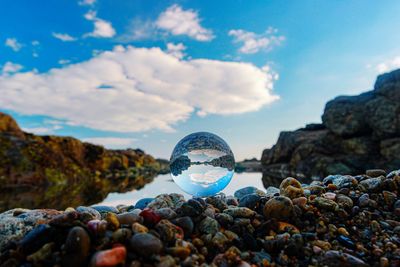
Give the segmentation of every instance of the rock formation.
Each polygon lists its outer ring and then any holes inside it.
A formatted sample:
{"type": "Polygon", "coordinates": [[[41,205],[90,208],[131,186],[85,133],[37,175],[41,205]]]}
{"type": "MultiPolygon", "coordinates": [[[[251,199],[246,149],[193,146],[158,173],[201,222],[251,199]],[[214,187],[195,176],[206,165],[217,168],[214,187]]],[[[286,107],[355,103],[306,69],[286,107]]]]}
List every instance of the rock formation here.
{"type": "Polygon", "coordinates": [[[33,207],[51,203],[62,209],[64,200],[73,199],[78,203],[99,202],[111,191],[121,191],[141,187],[152,179],[165,165],[139,149],[117,150],[108,150],[100,146],[82,142],[74,138],[68,137],[46,136],[38,136],[22,131],[12,117],[0,112],[0,193],[2,197],[0,201],[0,211],[10,205],[28,207],[33,207]],[[85,192],[90,193],[89,199],[80,199],[88,196],[85,192]],[[40,192],[40,194],[33,196],[34,192],[40,192]],[[64,196],[57,199],[58,194],[64,196]],[[15,199],[16,195],[21,199],[15,199]]]}
{"type": "Polygon", "coordinates": [[[366,169],[379,168],[388,170],[399,168],[400,164],[400,69],[379,76],[372,91],[366,92],[356,96],[339,96],[327,103],[322,118],[322,124],[310,124],[303,128],[293,131],[287,131],[281,132],[277,142],[271,149],[265,149],[262,154],[263,178],[264,185],[279,184],[281,179],[288,176],[293,176],[307,182],[314,177],[323,177],[331,173],[342,174],[350,174],[363,173],[366,169]]]}

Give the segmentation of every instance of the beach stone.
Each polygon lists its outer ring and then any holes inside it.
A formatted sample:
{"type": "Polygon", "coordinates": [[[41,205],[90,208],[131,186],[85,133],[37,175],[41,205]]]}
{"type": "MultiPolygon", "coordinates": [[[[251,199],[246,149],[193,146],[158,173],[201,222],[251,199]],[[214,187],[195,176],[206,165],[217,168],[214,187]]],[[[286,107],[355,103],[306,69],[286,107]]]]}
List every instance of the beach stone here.
{"type": "Polygon", "coordinates": [[[317,206],[323,209],[331,210],[333,211],[338,208],[338,204],[334,201],[326,198],[320,197],[316,197],[314,201],[316,206],[317,206]]]}
{"type": "Polygon", "coordinates": [[[154,212],[163,219],[172,219],[176,217],[177,215],[175,211],[170,208],[162,208],[160,209],[154,211],[154,212]]]}
{"type": "Polygon", "coordinates": [[[153,198],[143,198],[139,200],[138,200],[135,205],[134,208],[136,209],[140,209],[142,210],[146,208],[148,204],[152,202],[155,199],[153,198]]]}
{"type": "Polygon", "coordinates": [[[322,260],[323,264],[324,264],[330,267],[335,267],[339,266],[346,267],[367,267],[368,265],[362,260],[356,257],[349,254],[333,250],[328,250],[324,255],[322,260]]]}
{"type": "Polygon", "coordinates": [[[340,207],[347,209],[351,209],[353,206],[353,200],[349,197],[345,195],[341,194],[337,194],[339,195],[336,195],[336,201],[340,207]]]}
{"type": "Polygon", "coordinates": [[[265,193],[257,188],[252,186],[248,186],[250,187],[245,187],[238,190],[234,192],[234,197],[238,198],[236,199],[241,199],[242,197],[246,195],[255,193],[260,195],[261,196],[265,196],[265,193]]]}
{"type": "Polygon", "coordinates": [[[19,246],[21,251],[26,254],[29,254],[34,252],[41,248],[44,244],[48,243],[51,241],[52,237],[55,233],[55,229],[50,226],[46,224],[42,224],[38,225],[24,236],[18,243],[19,246]]]}
{"type": "Polygon", "coordinates": [[[158,232],[159,233],[162,240],[166,242],[169,242],[178,238],[180,239],[183,238],[184,234],[183,230],[179,227],[169,221],[170,220],[162,219],[155,227],[155,228],[158,232]]]}
{"type": "Polygon", "coordinates": [[[364,187],[368,192],[376,192],[381,188],[382,180],[381,178],[371,178],[364,180],[360,182],[360,185],[364,187]]]}
{"type": "Polygon", "coordinates": [[[358,184],[358,182],[354,177],[347,175],[330,175],[323,179],[323,184],[326,185],[331,184],[335,185],[338,189],[352,187],[358,184]]]}
{"type": "Polygon", "coordinates": [[[304,191],[299,181],[294,178],[290,177],[288,177],[283,180],[280,185],[280,194],[281,196],[285,196],[291,199],[304,196],[304,191]]]}
{"type": "Polygon", "coordinates": [[[221,211],[227,208],[228,208],[225,197],[221,197],[221,195],[219,195],[215,196],[207,197],[205,201],[206,201],[206,203],[210,204],[214,207],[220,210],[221,211]]]}
{"type": "Polygon", "coordinates": [[[125,260],[127,252],[125,247],[123,246],[118,246],[111,249],[100,251],[94,254],[91,261],[91,266],[96,267],[109,267],[116,266],[125,262],[125,260]]]}
{"type": "Polygon", "coordinates": [[[148,257],[154,254],[158,254],[162,251],[163,247],[163,245],[160,239],[159,239],[153,235],[148,233],[138,233],[133,236],[130,240],[130,246],[134,252],[144,257],[148,257]]]}
{"type": "Polygon", "coordinates": [[[213,235],[218,232],[219,228],[220,227],[218,222],[214,219],[209,217],[205,217],[198,225],[198,228],[201,233],[206,234],[211,234],[213,235]]]}
{"type": "Polygon", "coordinates": [[[153,226],[158,223],[161,219],[162,218],[158,215],[152,210],[148,208],[146,208],[139,214],[142,218],[143,216],[143,223],[147,226],[153,226]]]}
{"type": "Polygon", "coordinates": [[[124,212],[126,213],[121,213],[117,215],[116,216],[120,224],[131,225],[136,222],[142,223],[144,218],[135,212],[124,212]]]}
{"type": "Polygon", "coordinates": [[[234,218],[238,217],[247,218],[253,217],[253,216],[257,213],[252,210],[248,208],[244,207],[232,207],[234,208],[229,208],[224,210],[223,213],[225,213],[230,215],[234,218]]]}
{"type": "Polygon", "coordinates": [[[27,233],[37,226],[37,225],[46,223],[56,216],[63,212],[51,209],[39,209],[35,210],[21,209],[13,209],[8,211],[7,211],[0,214],[0,251],[11,241],[17,241],[24,237],[27,233]]]}
{"type": "Polygon", "coordinates": [[[255,193],[254,193],[243,196],[239,201],[239,207],[246,207],[250,209],[255,209],[257,205],[258,205],[261,198],[261,196],[255,193]]]}
{"type": "Polygon", "coordinates": [[[386,176],[386,171],[382,169],[370,169],[366,171],[366,175],[370,177],[373,177],[386,176]]]}
{"type": "Polygon", "coordinates": [[[64,247],[65,253],[62,258],[62,262],[63,266],[85,266],[88,259],[90,249],[91,241],[89,235],[84,228],[79,226],[75,226],[69,231],[64,247]]]}
{"type": "Polygon", "coordinates": [[[269,186],[266,190],[266,196],[268,197],[272,197],[278,194],[279,196],[280,190],[280,189],[276,187],[273,186],[269,186]]]}
{"type": "Polygon", "coordinates": [[[286,220],[290,218],[293,214],[294,207],[292,202],[289,198],[282,196],[276,196],[266,202],[263,212],[264,212],[264,216],[268,219],[270,218],[274,218],[282,220],[286,220]]]}
{"type": "Polygon", "coordinates": [[[131,228],[133,232],[133,233],[137,234],[138,233],[147,233],[149,231],[147,227],[137,222],[136,222],[132,224],[131,228]]]}
{"type": "Polygon", "coordinates": [[[124,243],[128,240],[129,240],[132,235],[132,230],[127,228],[121,228],[112,233],[112,238],[113,242],[118,243],[124,243]]]}
{"type": "Polygon", "coordinates": [[[234,220],[232,216],[226,213],[218,213],[215,215],[215,219],[223,226],[226,227],[233,223],[234,220]]]}
{"type": "Polygon", "coordinates": [[[179,208],[177,211],[177,213],[182,215],[184,216],[197,217],[201,215],[206,208],[206,206],[201,203],[202,202],[195,199],[189,199],[188,201],[183,203],[179,208]]]}
{"type": "Polygon", "coordinates": [[[171,194],[163,194],[159,195],[152,201],[147,205],[147,209],[148,208],[155,210],[163,208],[172,208],[172,209],[179,206],[180,204],[184,202],[184,196],[180,194],[173,193],[171,194]]]}
{"type": "Polygon", "coordinates": [[[105,213],[109,212],[117,214],[119,213],[119,210],[117,208],[110,206],[98,205],[94,205],[96,206],[92,206],[90,207],[96,210],[100,213],[105,213]]]}
{"type": "Polygon", "coordinates": [[[91,207],[80,206],[76,208],[76,211],[80,213],[80,217],[84,220],[82,221],[86,221],[86,222],[91,220],[96,219],[100,220],[101,218],[101,214],[95,209],[91,207]]]}
{"type": "Polygon", "coordinates": [[[192,233],[194,228],[194,224],[192,219],[188,216],[184,216],[184,217],[177,218],[172,221],[172,223],[176,224],[178,226],[183,229],[185,236],[185,237],[189,237],[192,233]]]}

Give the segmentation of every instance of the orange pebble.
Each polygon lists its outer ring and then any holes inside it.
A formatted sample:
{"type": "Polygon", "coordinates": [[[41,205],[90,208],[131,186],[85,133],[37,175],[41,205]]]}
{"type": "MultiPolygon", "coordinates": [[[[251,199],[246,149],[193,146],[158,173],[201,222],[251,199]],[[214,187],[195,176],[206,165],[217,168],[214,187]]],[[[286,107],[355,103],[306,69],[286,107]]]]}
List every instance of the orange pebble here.
{"type": "Polygon", "coordinates": [[[118,246],[111,249],[97,252],[93,257],[92,262],[92,266],[101,267],[105,267],[114,266],[125,262],[125,260],[127,252],[125,247],[123,246],[118,246]]]}

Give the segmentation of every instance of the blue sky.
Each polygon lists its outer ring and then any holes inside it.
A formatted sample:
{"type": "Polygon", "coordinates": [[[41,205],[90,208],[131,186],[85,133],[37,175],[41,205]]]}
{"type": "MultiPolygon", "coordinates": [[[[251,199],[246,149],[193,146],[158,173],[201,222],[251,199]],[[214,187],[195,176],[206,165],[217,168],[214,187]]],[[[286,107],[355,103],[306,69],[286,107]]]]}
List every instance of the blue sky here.
{"type": "Polygon", "coordinates": [[[400,67],[400,16],[400,1],[188,1],[123,1],[99,0],[55,1],[4,0],[0,12],[0,110],[12,114],[26,131],[42,134],[68,135],[114,148],[139,147],[158,157],[168,158],[175,144],[187,134],[198,131],[210,131],[224,138],[231,147],[237,159],[255,157],[259,158],[263,149],[275,143],[280,130],[293,130],[311,122],[319,122],[325,103],[339,94],[355,94],[371,89],[377,74],[400,67]]]}

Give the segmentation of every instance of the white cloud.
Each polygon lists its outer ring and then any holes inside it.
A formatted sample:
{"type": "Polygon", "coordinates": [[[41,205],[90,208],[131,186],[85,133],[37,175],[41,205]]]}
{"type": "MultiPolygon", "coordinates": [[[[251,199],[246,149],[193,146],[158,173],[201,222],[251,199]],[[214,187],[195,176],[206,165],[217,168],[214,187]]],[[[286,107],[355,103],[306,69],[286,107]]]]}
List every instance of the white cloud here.
{"type": "Polygon", "coordinates": [[[87,142],[98,145],[101,145],[107,148],[115,149],[118,148],[127,148],[132,146],[136,140],[137,139],[132,138],[128,138],[108,137],[92,137],[88,138],[83,138],[82,141],[87,142]]]}
{"type": "Polygon", "coordinates": [[[176,44],[172,43],[167,43],[167,50],[166,52],[171,55],[179,59],[183,58],[185,55],[183,51],[186,50],[186,46],[181,43],[176,44]]]}
{"type": "Polygon", "coordinates": [[[18,42],[16,38],[7,38],[5,42],[5,45],[9,47],[14,51],[17,52],[21,49],[23,45],[22,44],[18,42]]]}
{"type": "Polygon", "coordinates": [[[40,45],[40,42],[36,40],[34,40],[30,43],[34,46],[36,46],[40,45]]]}
{"type": "Polygon", "coordinates": [[[372,64],[367,65],[367,68],[369,68],[373,67],[379,74],[383,73],[396,69],[400,67],[400,56],[398,56],[391,59],[380,63],[374,66],[370,65],[372,64]]]}
{"type": "Polygon", "coordinates": [[[271,27],[269,27],[266,32],[262,34],[258,34],[240,29],[230,30],[228,34],[234,37],[234,43],[242,43],[241,47],[239,48],[239,52],[246,54],[253,54],[259,52],[260,50],[264,50],[268,51],[272,49],[273,47],[281,44],[281,42],[285,40],[285,37],[277,34],[277,30],[271,27]]]}
{"type": "Polygon", "coordinates": [[[180,60],[157,48],[141,48],[116,46],[113,51],[104,52],[89,60],[52,69],[45,73],[39,73],[32,71],[6,76],[0,76],[0,107],[24,114],[45,115],[62,120],[69,125],[79,125],[106,131],[125,132],[145,131],[152,129],[171,131],[176,123],[187,120],[195,110],[204,115],[211,114],[227,115],[255,111],[279,98],[271,92],[276,75],[266,68],[260,68],[248,63],[231,62],[205,59],[180,60]]]}
{"type": "Polygon", "coordinates": [[[61,59],[57,62],[61,65],[69,64],[71,61],[67,59],[61,59]]]}
{"type": "Polygon", "coordinates": [[[15,73],[19,71],[23,68],[23,66],[19,64],[13,63],[9,61],[5,63],[2,68],[2,73],[4,74],[8,74],[15,73]]]}
{"type": "Polygon", "coordinates": [[[81,0],[83,1],[79,1],[78,4],[81,5],[94,5],[96,2],[96,0],[81,0]]]}
{"type": "Polygon", "coordinates": [[[201,41],[211,41],[214,37],[212,31],[208,29],[204,28],[200,25],[200,20],[198,16],[198,12],[191,9],[184,10],[180,5],[174,4],[161,13],[155,23],[158,28],[169,32],[173,35],[186,35],[196,40],[201,41]]]}
{"type": "Polygon", "coordinates": [[[86,13],[84,17],[89,21],[93,21],[94,25],[94,29],[93,32],[87,34],[84,36],[88,36],[102,38],[108,38],[113,37],[116,33],[115,29],[113,28],[111,23],[105,20],[98,18],[96,12],[91,10],[87,13],[86,13]]]}
{"type": "Polygon", "coordinates": [[[59,33],[53,32],[52,35],[53,37],[58,39],[64,42],[68,42],[75,41],[78,39],[68,34],[64,33],[59,33]]]}

